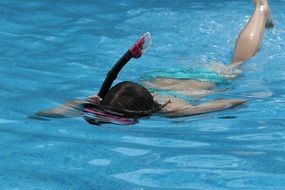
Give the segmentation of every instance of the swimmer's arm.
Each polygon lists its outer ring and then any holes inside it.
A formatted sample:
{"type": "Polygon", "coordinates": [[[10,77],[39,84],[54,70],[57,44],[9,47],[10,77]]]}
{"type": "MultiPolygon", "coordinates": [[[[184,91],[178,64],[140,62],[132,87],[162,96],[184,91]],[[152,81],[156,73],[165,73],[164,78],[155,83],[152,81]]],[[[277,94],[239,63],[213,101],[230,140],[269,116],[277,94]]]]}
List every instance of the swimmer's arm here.
{"type": "Polygon", "coordinates": [[[246,100],[242,99],[230,99],[218,100],[210,102],[195,106],[187,104],[186,102],[180,99],[171,99],[171,103],[162,108],[161,113],[162,113],[167,117],[183,117],[196,115],[208,113],[216,111],[219,111],[233,108],[242,104],[246,102],[246,100]]]}
{"type": "Polygon", "coordinates": [[[87,100],[74,100],[70,101],[51,109],[45,110],[40,111],[36,113],[32,116],[29,116],[29,118],[38,119],[42,118],[40,117],[51,118],[66,118],[77,117],[81,116],[83,107],[83,104],[86,104],[86,102],[99,104],[102,100],[96,93],[95,95],[89,96],[87,100]]]}
{"type": "Polygon", "coordinates": [[[29,116],[29,118],[33,118],[37,119],[37,117],[54,118],[64,118],[77,117],[81,115],[81,110],[82,104],[86,101],[80,100],[73,100],[68,102],[51,109],[40,111],[34,114],[34,116],[29,116]]]}

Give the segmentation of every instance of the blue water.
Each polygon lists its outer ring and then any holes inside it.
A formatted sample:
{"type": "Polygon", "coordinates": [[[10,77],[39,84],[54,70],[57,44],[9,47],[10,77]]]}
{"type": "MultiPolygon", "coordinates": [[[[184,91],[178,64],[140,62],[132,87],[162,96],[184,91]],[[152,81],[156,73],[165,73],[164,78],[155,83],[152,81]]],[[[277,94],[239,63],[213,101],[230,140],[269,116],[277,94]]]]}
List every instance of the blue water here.
{"type": "Polygon", "coordinates": [[[221,1],[200,0],[158,1],[143,0],[131,1],[98,1],[14,0],[0,0],[0,85],[1,89],[0,94],[0,189],[120,189],[124,190],[173,189],[209,189],[213,190],[234,189],[285,189],[285,92],[284,88],[285,78],[285,22],[285,0],[271,0],[271,7],[276,26],[274,30],[266,32],[261,51],[242,67],[243,74],[234,81],[223,83],[218,82],[218,88],[229,90],[201,99],[197,103],[219,98],[248,98],[248,104],[242,108],[186,118],[168,119],[159,116],[143,119],[133,126],[105,125],[97,127],[88,124],[81,118],[44,121],[32,120],[26,117],[37,111],[55,106],[66,101],[77,98],[84,98],[97,91],[107,71],[113,64],[140,35],[147,31],[151,32],[154,44],[144,57],[128,64],[116,82],[127,80],[138,82],[142,79],[157,74],[166,75],[193,76],[192,70],[203,68],[207,65],[226,64],[230,61],[233,47],[239,32],[248,19],[253,9],[252,0],[221,1]]]}

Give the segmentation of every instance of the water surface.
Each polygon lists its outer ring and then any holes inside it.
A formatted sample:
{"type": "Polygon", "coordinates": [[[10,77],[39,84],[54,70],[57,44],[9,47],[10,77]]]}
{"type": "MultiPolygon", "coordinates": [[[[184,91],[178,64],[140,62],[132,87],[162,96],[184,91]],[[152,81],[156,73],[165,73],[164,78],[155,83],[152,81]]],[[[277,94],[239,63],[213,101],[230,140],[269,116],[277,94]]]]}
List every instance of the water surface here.
{"type": "Polygon", "coordinates": [[[242,67],[243,73],[238,79],[224,84],[219,84],[219,88],[227,88],[227,91],[198,100],[202,102],[218,98],[244,98],[249,100],[247,107],[198,116],[175,119],[168,119],[158,116],[140,120],[136,125],[130,126],[107,125],[96,127],[90,125],[80,118],[45,121],[31,120],[26,117],[39,110],[52,107],[71,99],[84,98],[93,93],[98,91],[107,71],[113,64],[142,33],[151,31],[153,39],[153,46],[143,58],[130,62],[120,75],[116,82],[127,80],[138,82],[143,78],[155,73],[168,74],[174,69],[181,69],[186,76],[193,74],[187,71],[211,64],[227,64],[231,59],[232,50],[239,31],[249,18],[253,8],[252,2],[239,0],[235,1],[197,1],[120,1],[69,1],[1,0],[0,5],[0,75],[1,97],[0,118],[0,189],[177,189],[285,189],[285,144],[284,113],[285,52],[284,48],[285,32],[285,4],[284,0],[271,1],[272,12],[276,25],[275,29],[267,32],[260,52],[242,67]]]}

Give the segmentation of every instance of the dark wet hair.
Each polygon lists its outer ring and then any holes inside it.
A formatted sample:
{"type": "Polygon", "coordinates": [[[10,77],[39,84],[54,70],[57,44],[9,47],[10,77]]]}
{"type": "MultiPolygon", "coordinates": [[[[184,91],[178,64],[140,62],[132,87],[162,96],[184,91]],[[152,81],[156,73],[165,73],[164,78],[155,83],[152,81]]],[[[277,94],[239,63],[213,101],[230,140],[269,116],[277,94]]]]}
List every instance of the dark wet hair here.
{"type": "Polygon", "coordinates": [[[139,84],[132,82],[126,81],[118,84],[111,88],[110,90],[103,99],[100,104],[100,107],[104,108],[105,111],[112,111],[120,113],[130,117],[139,117],[148,116],[157,111],[161,109],[161,105],[156,102],[151,94],[146,88],[139,84]]]}

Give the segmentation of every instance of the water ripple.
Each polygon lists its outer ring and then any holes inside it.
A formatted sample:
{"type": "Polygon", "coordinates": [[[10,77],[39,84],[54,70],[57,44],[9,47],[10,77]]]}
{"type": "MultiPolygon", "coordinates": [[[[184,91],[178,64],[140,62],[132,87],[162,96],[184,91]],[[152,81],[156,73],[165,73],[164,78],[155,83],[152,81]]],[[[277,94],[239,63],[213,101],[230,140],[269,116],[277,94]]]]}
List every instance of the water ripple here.
{"type": "Polygon", "coordinates": [[[200,142],[179,140],[163,138],[151,138],[139,137],[129,136],[125,136],[121,138],[124,142],[128,142],[146,145],[160,147],[179,148],[187,148],[200,147],[209,146],[209,144],[200,142]]]}
{"type": "Polygon", "coordinates": [[[285,189],[285,133],[284,124],[285,96],[283,85],[285,81],[285,57],[284,0],[275,0],[270,2],[276,26],[272,31],[266,31],[261,50],[241,67],[241,72],[237,70],[229,70],[224,64],[230,63],[235,41],[240,30],[250,17],[253,7],[252,3],[243,0],[227,1],[172,0],[156,1],[129,0],[109,1],[72,1],[0,0],[0,7],[0,78],[0,117],[0,189],[122,189],[161,189],[165,190],[180,189],[285,189]],[[133,60],[125,67],[117,78],[116,83],[127,80],[138,82],[143,78],[162,76],[186,78],[194,77],[216,83],[217,89],[227,89],[199,100],[188,100],[194,103],[206,102],[214,99],[229,98],[243,98],[248,100],[247,106],[242,109],[230,110],[193,117],[170,119],[159,115],[142,119],[134,126],[105,125],[98,127],[87,124],[82,118],[55,120],[31,120],[26,117],[40,110],[50,108],[72,99],[79,98],[83,99],[97,91],[110,68],[135,40],[145,31],[151,31],[153,39],[153,45],[146,55],[139,59],[133,60]],[[209,68],[220,69],[229,76],[240,76],[234,80],[222,80],[217,73],[208,72],[209,68]]]}

